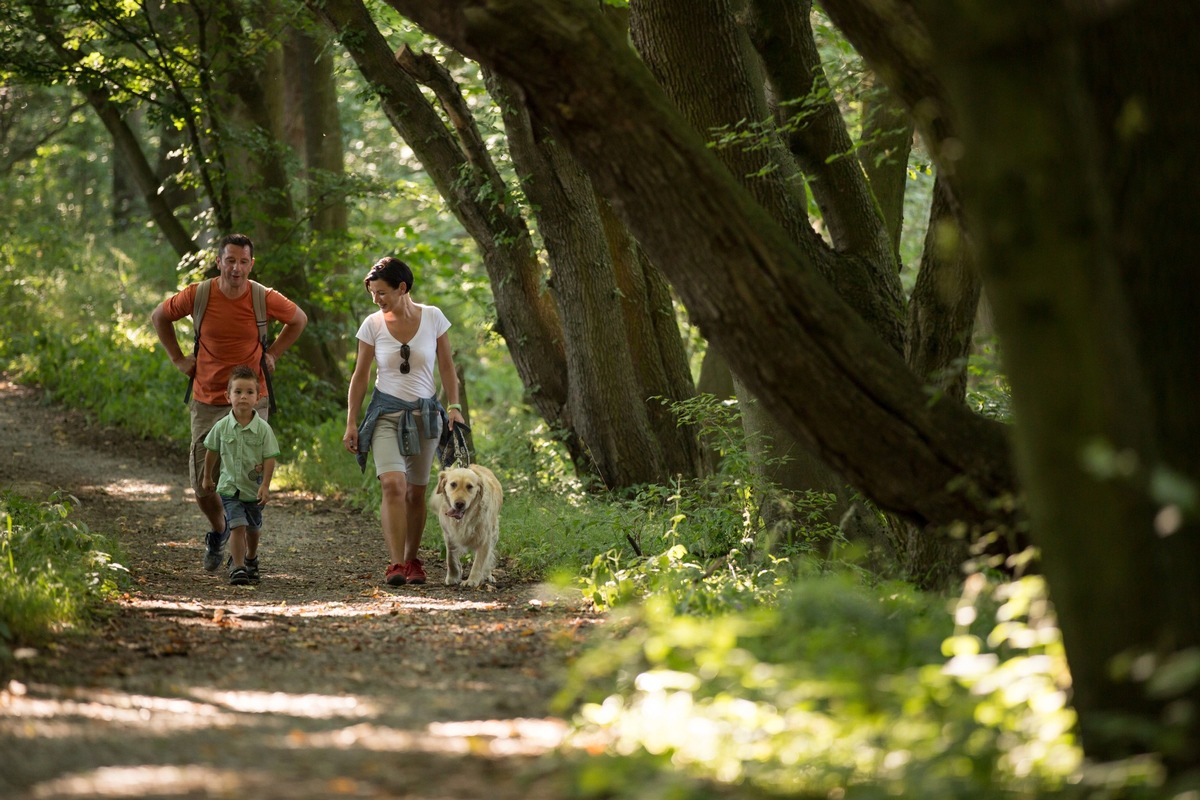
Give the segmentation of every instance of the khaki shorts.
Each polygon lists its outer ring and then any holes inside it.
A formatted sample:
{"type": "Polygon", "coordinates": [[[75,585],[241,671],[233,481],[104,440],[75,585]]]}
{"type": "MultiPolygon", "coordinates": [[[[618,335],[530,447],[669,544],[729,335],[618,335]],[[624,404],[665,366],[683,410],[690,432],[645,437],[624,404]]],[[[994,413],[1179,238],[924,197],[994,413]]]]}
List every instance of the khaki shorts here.
{"type": "MultiPolygon", "coordinates": [[[[377,421],[374,430],[371,449],[377,476],[390,472],[404,472],[410,485],[427,486],[430,480],[430,473],[438,441],[437,438],[428,439],[420,438],[421,450],[419,455],[407,456],[401,455],[397,432],[400,413],[382,415],[377,421]]],[[[420,414],[413,414],[418,420],[419,425],[420,414]]]]}
{"type": "MultiPolygon", "coordinates": [[[[203,489],[201,485],[204,464],[208,450],[204,445],[204,440],[215,424],[230,412],[231,406],[208,405],[192,399],[190,406],[191,439],[189,473],[192,487],[197,497],[204,497],[215,493],[203,489]]],[[[264,421],[268,421],[269,411],[269,397],[263,396],[255,406],[255,410],[264,421]]]]}

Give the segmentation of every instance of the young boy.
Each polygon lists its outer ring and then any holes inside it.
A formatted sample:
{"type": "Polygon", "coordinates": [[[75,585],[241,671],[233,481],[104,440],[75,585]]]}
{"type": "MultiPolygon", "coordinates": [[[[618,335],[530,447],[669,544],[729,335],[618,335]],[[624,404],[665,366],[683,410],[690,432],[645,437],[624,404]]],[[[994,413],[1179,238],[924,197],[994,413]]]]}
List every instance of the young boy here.
{"type": "Polygon", "coordinates": [[[230,413],[217,422],[204,440],[206,451],[202,486],[208,491],[216,490],[223,504],[228,528],[231,532],[229,582],[233,585],[246,585],[260,576],[257,553],[262,523],[262,508],[268,501],[271,482],[279,447],[271,426],[254,411],[259,395],[258,378],[250,367],[242,365],[232,369],[226,392],[231,408],[230,413]],[[220,464],[220,482],[215,476],[220,464]]]}

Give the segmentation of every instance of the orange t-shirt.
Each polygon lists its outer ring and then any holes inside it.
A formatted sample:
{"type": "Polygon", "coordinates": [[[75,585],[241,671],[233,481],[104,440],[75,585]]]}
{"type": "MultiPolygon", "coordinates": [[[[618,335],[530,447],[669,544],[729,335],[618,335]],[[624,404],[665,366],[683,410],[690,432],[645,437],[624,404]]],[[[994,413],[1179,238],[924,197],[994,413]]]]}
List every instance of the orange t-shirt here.
{"type": "MultiPolygon", "coordinates": [[[[235,366],[243,364],[252,368],[259,377],[260,394],[266,397],[267,389],[261,371],[261,356],[257,325],[252,303],[252,293],[248,286],[242,297],[232,300],[227,298],[215,284],[211,289],[202,324],[200,347],[198,351],[193,396],[200,402],[213,405],[229,405],[226,393],[229,374],[235,366]]],[[[191,284],[164,302],[165,317],[173,322],[193,313],[197,284],[191,284]]],[[[268,319],[286,323],[294,319],[298,306],[273,289],[268,289],[266,296],[268,319]]],[[[188,344],[181,342],[185,354],[189,352],[188,344]]]]}

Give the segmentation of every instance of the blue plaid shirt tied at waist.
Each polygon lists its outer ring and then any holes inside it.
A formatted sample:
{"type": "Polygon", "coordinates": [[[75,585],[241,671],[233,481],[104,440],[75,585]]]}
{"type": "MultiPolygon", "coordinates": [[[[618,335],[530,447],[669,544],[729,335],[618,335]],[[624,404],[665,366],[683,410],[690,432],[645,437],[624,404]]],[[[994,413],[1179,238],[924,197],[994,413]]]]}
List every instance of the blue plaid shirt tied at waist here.
{"type": "Polygon", "coordinates": [[[383,414],[402,413],[397,426],[397,435],[400,453],[406,456],[418,455],[421,450],[420,439],[439,439],[444,425],[445,412],[436,397],[424,398],[414,401],[406,401],[380,391],[375,388],[364,418],[358,429],[358,451],[356,457],[361,469],[365,474],[367,458],[371,446],[375,425],[383,414]],[[423,430],[418,430],[417,418],[414,412],[419,412],[423,430]]]}

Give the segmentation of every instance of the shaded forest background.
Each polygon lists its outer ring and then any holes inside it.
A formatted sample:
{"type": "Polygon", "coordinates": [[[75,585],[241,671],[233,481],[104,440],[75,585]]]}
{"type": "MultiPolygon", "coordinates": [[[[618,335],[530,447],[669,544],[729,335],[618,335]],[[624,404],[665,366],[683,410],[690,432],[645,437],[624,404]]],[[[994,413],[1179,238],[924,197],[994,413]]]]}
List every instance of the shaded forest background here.
{"type": "Polygon", "coordinates": [[[530,548],[545,492],[609,505],[608,518],[639,519],[607,544],[635,555],[633,568],[582,535],[593,523],[576,519],[578,551],[529,559],[529,575],[584,567],[585,587],[603,607],[649,592],[648,575],[680,571],[673,535],[708,577],[722,558],[760,566],[779,556],[847,567],[868,587],[893,578],[930,591],[980,593],[963,575],[1044,573],[1071,666],[1069,682],[1049,681],[1078,714],[1083,753],[1102,764],[1152,754],[1159,780],[1194,780],[1200,716],[1200,552],[1196,518],[1196,414],[1195,226],[1196,54],[1178,37],[1197,26],[1196,12],[1165,0],[1094,9],[1032,2],[994,10],[919,2],[636,2],[625,4],[515,2],[480,8],[456,2],[13,4],[0,13],[0,177],[3,181],[3,350],[9,370],[110,421],[152,437],[179,438],[181,387],[145,323],[149,307],[211,266],[211,241],[235,229],[256,239],[256,277],[301,302],[312,321],[278,378],[290,481],[371,508],[376,489],[337,457],[351,333],[370,308],[360,276],[379,255],[401,254],[417,271],[416,296],[447,311],[481,457],[509,467],[514,489],[527,488],[530,548]],[[1112,66],[1131,47],[1158,57],[1112,66]]]}

